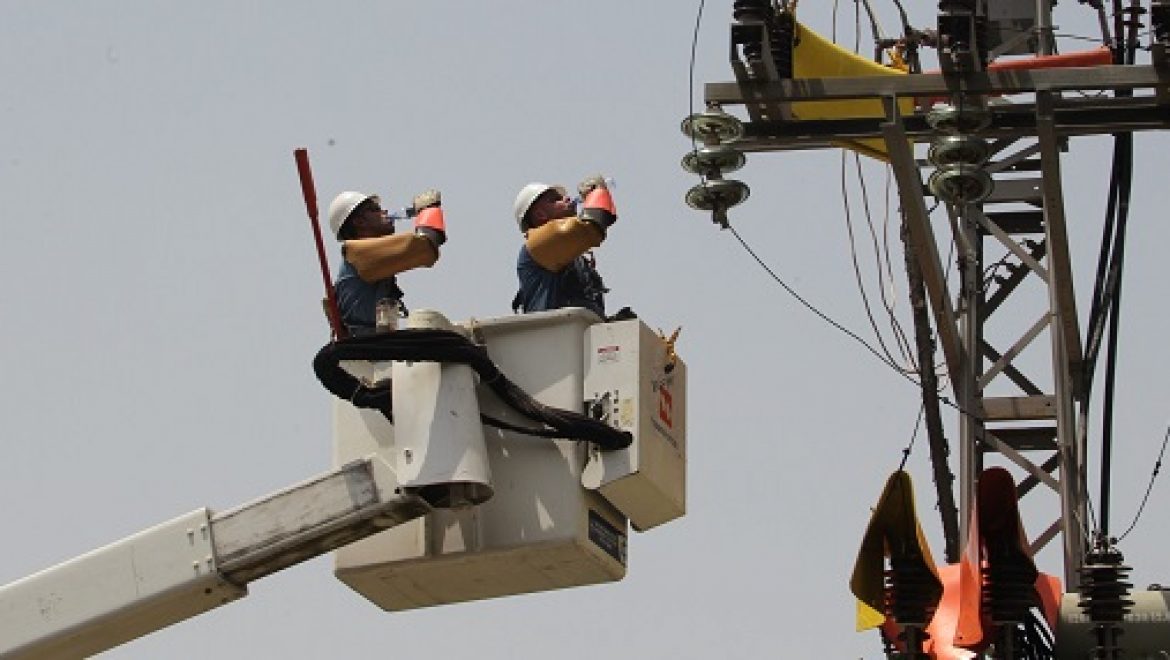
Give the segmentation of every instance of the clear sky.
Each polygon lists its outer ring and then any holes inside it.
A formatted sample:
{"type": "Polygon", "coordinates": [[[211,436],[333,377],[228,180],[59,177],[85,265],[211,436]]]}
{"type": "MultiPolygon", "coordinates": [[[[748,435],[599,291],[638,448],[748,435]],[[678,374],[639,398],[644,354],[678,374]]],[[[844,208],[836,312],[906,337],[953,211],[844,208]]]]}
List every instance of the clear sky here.
{"type": "MultiPolygon", "coordinates": [[[[678,349],[689,364],[689,510],[686,518],[631,539],[628,577],[620,583],[394,614],[383,613],[334,579],[325,557],[253,584],[249,598],[111,651],[109,658],[427,657],[532,658],[880,658],[877,634],[856,634],[847,581],[870,508],[910,440],[919,406],[917,389],[786,295],[731,237],[681,201],[695,180],[677,164],[690,145],[678,128],[691,100],[701,107],[701,83],[733,79],[727,60],[730,2],[708,2],[699,37],[695,93],[689,98],[688,68],[696,2],[229,2],[4,0],[0,5],[0,200],[6,236],[0,242],[0,463],[0,585],[201,506],[225,510],[330,468],[329,398],[311,373],[310,359],[329,336],[320,308],[321,282],[291,152],[308,147],[323,207],[341,189],[365,189],[398,206],[426,187],[443,189],[450,239],[436,268],[401,277],[410,306],[438,308],[455,320],[509,314],[519,237],[509,211],[516,191],[531,179],[570,184],[598,170],[616,178],[620,221],[597,256],[615,308],[630,304],[652,328],[683,327],[678,349]]],[[[1128,523],[1145,488],[1168,419],[1164,246],[1170,243],[1163,207],[1165,135],[1140,135],[1137,156],[1117,398],[1114,526],[1128,523]]],[[[741,234],[787,283],[834,320],[873,341],[855,281],[844,220],[838,151],[753,155],[738,177],[752,186],[752,198],[730,215],[741,234]]],[[[1076,139],[1065,161],[1070,231],[1082,302],[1090,291],[1108,178],[1109,141],[1076,139]]],[[[1142,523],[1122,545],[1138,586],[1170,581],[1165,564],[1167,483],[1158,482],[1142,523]]],[[[924,439],[920,437],[910,460],[921,513],[937,557],[942,550],[924,439]]],[[[1061,3],[1056,19],[1063,33],[1094,35],[1096,22],[1084,5],[1061,3]]],[[[851,200],[868,294],[878,292],[855,187],[851,200]]],[[[799,17],[826,35],[832,31],[832,6],[805,1],[799,17]]],[[[884,219],[885,174],[874,166],[866,174],[876,224],[884,219]]],[[[852,44],[853,6],[841,2],[839,32],[852,44]]],[[[901,272],[895,269],[897,313],[906,320],[901,272]]],[[[933,2],[913,13],[918,26],[930,25],[933,2]]],[[[888,3],[876,3],[888,28],[897,25],[888,3]]],[[[1045,554],[1042,568],[1060,574],[1059,556],[1045,554]]]]}

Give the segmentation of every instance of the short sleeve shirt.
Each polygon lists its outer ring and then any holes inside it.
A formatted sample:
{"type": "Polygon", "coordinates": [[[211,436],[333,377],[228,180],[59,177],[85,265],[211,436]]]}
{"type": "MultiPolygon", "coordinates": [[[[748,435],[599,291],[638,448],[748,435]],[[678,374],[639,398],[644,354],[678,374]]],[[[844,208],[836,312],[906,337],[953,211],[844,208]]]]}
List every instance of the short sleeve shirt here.
{"type": "Polygon", "coordinates": [[[525,312],[535,312],[574,306],[587,308],[604,318],[604,294],[606,290],[600,276],[584,256],[580,256],[559,272],[548,271],[539,265],[532,257],[525,245],[521,245],[517,261],[519,288],[514,305],[525,312]]]}
{"type": "Polygon", "coordinates": [[[338,274],[335,286],[339,310],[344,324],[351,328],[375,328],[375,310],[377,301],[384,298],[399,300],[404,296],[393,276],[373,283],[368,283],[361,279],[354,266],[347,261],[343,261],[338,274]]]}

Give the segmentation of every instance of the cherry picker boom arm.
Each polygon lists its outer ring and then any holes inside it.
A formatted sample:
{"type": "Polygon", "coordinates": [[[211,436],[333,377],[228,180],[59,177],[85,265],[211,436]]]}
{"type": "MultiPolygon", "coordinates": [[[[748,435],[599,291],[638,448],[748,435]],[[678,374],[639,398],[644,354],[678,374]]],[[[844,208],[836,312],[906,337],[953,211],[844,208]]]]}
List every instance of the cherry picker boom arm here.
{"type": "Polygon", "coordinates": [[[0,618],[8,629],[0,637],[0,658],[86,657],[246,596],[249,582],[428,513],[432,508],[416,495],[403,494],[389,465],[375,456],[351,462],[332,471],[219,515],[201,508],[0,588],[0,618]]]}

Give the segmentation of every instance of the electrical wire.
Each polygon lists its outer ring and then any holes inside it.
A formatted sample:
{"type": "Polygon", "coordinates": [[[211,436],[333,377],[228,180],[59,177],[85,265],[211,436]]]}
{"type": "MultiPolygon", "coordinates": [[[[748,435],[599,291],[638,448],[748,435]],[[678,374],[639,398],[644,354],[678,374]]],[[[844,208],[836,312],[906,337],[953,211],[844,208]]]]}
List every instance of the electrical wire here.
{"type": "Polygon", "coordinates": [[[1110,515],[1111,464],[1113,437],[1112,432],[1118,350],[1120,308],[1122,293],[1121,283],[1123,270],[1125,241],[1130,191],[1132,186],[1132,133],[1117,135],[1120,166],[1117,213],[1118,221],[1110,273],[1115,286],[1110,303],[1108,315],[1109,327],[1109,337],[1106,349],[1105,387],[1102,418],[1101,507],[1100,517],[1102,534],[1107,534],[1110,515]]]}
{"type": "MultiPolygon", "coordinates": [[[[1103,37],[1095,37],[1072,33],[1059,33],[1053,32],[1053,38],[1063,38],[1073,40],[1101,44],[1108,47],[1108,41],[1103,37]]],[[[1017,36],[1023,34],[1029,34],[1034,30],[1028,29],[1015,28],[1005,25],[1001,25],[998,30],[1003,34],[1017,36]]]]}
{"type": "Polygon", "coordinates": [[[1098,37],[1093,37],[1069,33],[1053,33],[1054,37],[1086,42],[1097,43],[1099,44],[1103,42],[1102,38],[1098,37]]]}
{"type": "MultiPolygon", "coordinates": [[[[908,382],[921,389],[921,384],[898,366],[890,362],[868,343],[855,333],[831,318],[807,301],[785,282],[762,260],[732,226],[727,227],[748,253],[787,293],[828,324],[860,344],[872,355],[908,382]]],[[[947,397],[939,395],[939,401],[943,404],[972,419],[982,421],[980,416],[967,410],[956,402],[947,397]]]]}
{"type": "MultiPolygon", "coordinates": [[[[846,183],[846,163],[848,152],[843,149],[841,165],[841,189],[851,256],[855,277],[868,321],[889,365],[896,362],[891,352],[887,346],[874,318],[859,266],[856,251],[848,189],[846,183]]],[[[878,280],[883,304],[891,321],[892,330],[903,357],[915,372],[919,367],[910,353],[904,331],[899,326],[886,296],[880,268],[880,251],[874,246],[879,255],[878,280]]],[[[876,245],[876,233],[873,228],[868,199],[868,195],[861,169],[859,156],[855,154],[859,185],[861,189],[863,205],[872,236],[876,245]]],[[[860,13],[862,0],[854,0],[855,10],[854,40],[853,51],[858,53],[860,46],[860,13]]],[[[838,1],[834,0],[831,42],[837,43],[837,29],[836,22],[839,5],[838,1]]],[[[881,28],[867,3],[866,7],[876,39],[881,37],[881,28]]]]}
{"type": "Polygon", "coordinates": [[[772,278],[778,284],[791,296],[807,309],[827,323],[859,344],[881,362],[911,382],[917,385],[918,383],[901,369],[898,365],[889,360],[871,345],[858,335],[827,315],[804,298],[774,272],[747,243],[734,228],[729,226],[731,233],[748,253],[772,278]]]}
{"type": "MultiPolygon", "coordinates": [[[[1121,132],[1116,134],[1115,165],[1117,227],[1110,267],[1110,274],[1114,287],[1109,307],[1109,339],[1107,347],[1105,383],[1102,422],[1101,510],[1101,534],[1107,537],[1110,513],[1113,424],[1120,316],[1122,295],[1122,279],[1133,170],[1133,132],[1121,132]]],[[[1131,0],[1130,10],[1135,10],[1127,24],[1128,30],[1124,36],[1124,64],[1135,65],[1138,37],[1138,12],[1142,11],[1139,0],[1131,0]]],[[[1116,97],[1132,97],[1132,90],[1116,90],[1116,97]]]]}
{"type": "Polygon", "coordinates": [[[897,470],[902,471],[910,457],[924,417],[925,411],[925,401],[920,406],[915,424],[909,444],[902,450],[902,457],[897,470]]]}
{"type": "MultiPolygon", "coordinates": [[[[867,223],[874,246],[875,258],[878,265],[878,283],[880,296],[890,322],[891,333],[903,358],[914,372],[922,368],[917,363],[910,348],[910,342],[894,311],[894,307],[886,293],[893,281],[892,268],[889,263],[888,241],[884,260],[888,273],[888,279],[884,279],[881,267],[883,255],[874,225],[868,198],[868,190],[858,154],[854,154],[857,176],[867,223]]],[[[887,359],[892,364],[895,360],[874,319],[857,260],[848,189],[846,184],[845,167],[847,153],[842,151],[842,162],[841,185],[847,231],[849,235],[851,256],[856,279],[867,317],[879,344],[887,359]]],[[[875,39],[883,39],[883,30],[867,0],[855,0],[853,52],[859,52],[861,25],[861,3],[865,1],[865,7],[875,39]]],[[[834,2],[832,42],[837,43],[836,22],[838,3],[834,2]]],[[[887,167],[887,195],[886,216],[888,221],[889,170],[887,167]]]]}
{"type": "MultiPolygon", "coordinates": [[[[1086,393],[1085,400],[1087,404],[1102,338],[1108,336],[1105,345],[1105,367],[1101,430],[1100,507],[1100,534],[1108,536],[1110,517],[1112,432],[1122,280],[1130,196],[1132,191],[1133,155],[1133,133],[1122,131],[1114,134],[1114,148],[1105,223],[1103,231],[1088,327],[1088,341],[1085,348],[1083,377],[1086,393]]],[[[1114,61],[1120,64],[1132,64],[1136,61],[1137,23],[1129,24],[1129,32],[1122,31],[1121,0],[1114,0],[1115,26],[1114,61]]],[[[1119,98],[1132,97],[1132,90],[1120,89],[1114,93],[1119,98]]]]}
{"type": "MultiPolygon", "coordinates": [[[[694,77],[698,40],[705,4],[705,0],[699,0],[693,33],[690,51],[688,85],[688,117],[695,115],[694,102],[694,77]]],[[[692,145],[692,152],[697,154],[698,150],[698,146],[697,139],[692,131],[691,139],[692,145]]],[[[700,178],[701,182],[706,183],[706,175],[700,174],[700,178]]]]}
{"type": "MultiPolygon", "coordinates": [[[[889,232],[891,200],[890,193],[892,185],[891,167],[885,167],[886,177],[885,204],[886,214],[883,223],[883,237],[881,248],[877,243],[876,231],[873,227],[872,219],[868,217],[868,202],[867,206],[867,216],[880,270],[880,264],[884,263],[886,268],[885,281],[890,283],[890,287],[894,287],[893,267],[890,261],[889,232]]],[[[882,286],[882,301],[890,317],[892,331],[899,342],[914,371],[919,372],[925,367],[918,364],[910,345],[910,340],[895,313],[895,304],[890,302],[885,292],[887,287],[882,286]]],[[[948,284],[953,262],[955,244],[952,240],[945,262],[948,268],[944,274],[944,285],[948,284]]],[[[947,376],[944,362],[931,365],[932,369],[941,376],[947,376]]],[[[925,215],[930,216],[941,204],[937,200],[925,215]]],[[[944,391],[945,384],[939,384],[936,392],[944,391]]],[[[932,342],[937,341],[937,336],[932,329],[932,342]]],[[[861,177],[860,161],[858,163],[858,176],[861,177]]]]}
{"type": "Polygon", "coordinates": [[[1133,531],[1142,515],[1149,498],[1155,481],[1160,471],[1164,455],[1167,448],[1167,442],[1170,441],[1170,426],[1168,426],[1162,442],[1162,444],[1144,495],[1138,508],[1133,520],[1127,529],[1118,538],[1118,542],[1122,541],[1133,531]]]}
{"type": "MultiPolygon", "coordinates": [[[[904,330],[898,322],[892,306],[886,294],[886,287],[883,281],[880,266],[882,261],[881,254],[871,215],[867,189],[861,167],[859,155],[854,154],[859,185],[863,200],[863,205],[875,251],[879,274],[878,279],[882,302],[890,318],[892,334],[903,357],[916,372],[919,368],[909,347],[909,341],[904,330]]],[[[880,345],[890,362],[895,362],[892,355],[876,325],[858,266],[854,243],[852,223],[845,176],[845,161],[848,153],[842,151],[842,162],[841,186],[855,274],[861,294],[867,317],[880,345]]],[[[854,42],[853,50],[856,54],[860,48],[861,16],[861,4],[863,1],[875,40],[879,41],[884,39],[884,33],[878,20],[867,0],[854,0],[855,8],[854,42]]],[[[835,1],[833,7],[833,24],[831,41],[837,43],[836,16],[839,4],[835,1]]],[[[886,265],[890,272],[890,278],[886,281],[892,282],[892,270],[889,265],[887,249],[886,265]]],[[[887,201],[887,218],[889,205],[887,201]]]]}
{"type": "MultiPolygon", "coordinates": [[[[861,271],[857,251],[852,219],[852,213],[846,178],[846,162],[849,151],[842,150],[840,185],[851,259],[855,280],[867,319],[877,341],[888,363],[895,365],[896,361],[885,341],[874,316],[861,271]]],[[[863,193],[863,203],[868,217],[868,197],[863,193]]],[[[879,288],[884,289],[881,284],[881,272],[879,263],[879,288]]],[[[903,352],[903,359],[908,357],[903,346],[899,345],[903,352]]],[[[860,179],[861,174],[859,169],[858,175],[860,179]]],[[[870,225],[872,231],[872,221],[870,225]]]]}
{"type": "MultiPolygon", "coordinates": [[[[885,257],[883,261],[882,243],[878,238],[871,211],[867,186],[864,178],[860,155],[853,151],[856,171],[868,228],[871,240],[879,283],[879,294],[891,326],[891,332],[903,356],[914,371],[918,371],[918,366],[913,356],[908,339],[894,312],[894,305],[887,294],[887,290],[894,287],[892,267],[888,258],[888,233],[884,235],[887,239],[885,257]],[[883,274],[882,263],[886,264],[887,272],[883,274]]],[[[885,215],[885,230],[888,232],[889,202],[890,167],[886,167],[887,181],[885,215]]]]}
{"type": "MultiPolygon", "coordinates": [[[[868,191],[859,155],[853,151],[852,156],[854,160],[858,184],[862,199],[862,205],[865,215],[878,275],[878,285],[879,295],[891,326],[891,332],[903,358],[913,371],[918,371],[918,366],[909,351],[909,345],[898,321],[893,311],[893,307],[886,293],[888,287],[892,285],[892,272],[887,280],[882,269],[882,253],[871,213],[868,191]]],[[[851,247],[852,251],[852,231],[850,227],[851,247]]],[[[852,256],[856,262],[856,253],[852,256]]]]}

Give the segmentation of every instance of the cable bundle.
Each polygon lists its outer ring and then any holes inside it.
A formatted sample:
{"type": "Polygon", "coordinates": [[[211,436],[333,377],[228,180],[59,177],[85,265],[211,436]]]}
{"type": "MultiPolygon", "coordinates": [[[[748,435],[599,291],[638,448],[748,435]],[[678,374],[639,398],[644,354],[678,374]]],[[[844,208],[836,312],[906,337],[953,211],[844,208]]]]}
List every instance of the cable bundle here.
{"type": "Polygon", "coordinates": [[[314,358],[313,367],[318,378],[328,391],[358,407],[381,410],[389,419],[392,413],[391,385],[389,380],[366,384],[340,367],[340,362],[346,360],[435,362],[466,364],[478,373],[483,384],[488,387],[505,403],[524,416],[544,426],[539,428],[520,427],[483,415],[484,423],[510,431],[543,437],[552,437],[592,442],[605,451],[623,449],[632,443],[631,434],[579,413],[547,406],[536,400],[505,376],[490,358],[485,348],[452,331],[433,329],[406,329],[387,333],[339,340],[323,347],[314,358]]]}

